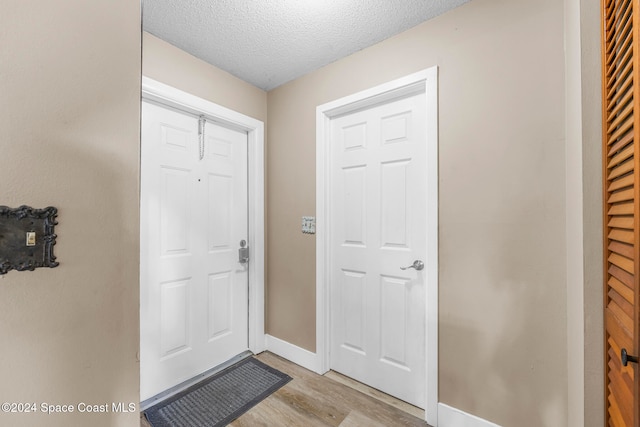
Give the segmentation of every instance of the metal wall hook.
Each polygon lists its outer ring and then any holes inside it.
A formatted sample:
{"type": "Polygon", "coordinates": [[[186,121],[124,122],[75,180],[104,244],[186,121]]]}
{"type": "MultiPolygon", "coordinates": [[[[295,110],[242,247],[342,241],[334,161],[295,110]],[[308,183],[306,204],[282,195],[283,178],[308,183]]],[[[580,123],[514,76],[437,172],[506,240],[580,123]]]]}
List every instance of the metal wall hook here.
{"type": "Polygon", "coordinates": [[[202,160],[204,158],[205,144],[205,126],[206,120],[204,115],[200,115],[202,116],[199,116],[198,128],[199,138],[199,160],[202,160]]]}

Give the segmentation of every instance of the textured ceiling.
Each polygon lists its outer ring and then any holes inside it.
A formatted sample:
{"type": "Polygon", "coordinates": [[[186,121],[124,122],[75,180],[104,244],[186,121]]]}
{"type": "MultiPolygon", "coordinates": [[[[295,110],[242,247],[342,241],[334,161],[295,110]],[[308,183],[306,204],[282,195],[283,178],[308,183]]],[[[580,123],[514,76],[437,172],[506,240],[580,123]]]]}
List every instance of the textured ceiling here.
{"type": "Polygon", "coordinates": [[[264,90],[270,90],[284,83],[376,43],[469,1],[465,0],[143,0],[143,26],[146,31],[264,90]]]}

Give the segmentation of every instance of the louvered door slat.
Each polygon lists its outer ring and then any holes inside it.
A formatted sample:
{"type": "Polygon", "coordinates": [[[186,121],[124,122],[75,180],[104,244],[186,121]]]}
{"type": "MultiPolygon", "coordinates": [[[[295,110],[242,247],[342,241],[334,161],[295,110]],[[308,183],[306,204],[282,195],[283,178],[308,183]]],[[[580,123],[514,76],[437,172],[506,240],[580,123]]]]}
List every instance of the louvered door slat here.
{"type": "MultiPolygon", "coordinates": [[[[617,240],[619,242],[629,243],[633,243],[634,231],[619,230],[613,229],[609,233],[609,239],[613,240],[617,240]]],[[[624,205],[620,205],[614,206],[609,210],[609,215],[615,215],[614,211],[615,212],[619,211],[615,208],[625,208],[625,214],[626,212],[626,207],[632,203],[625,203],[624,205]]]]}
{"type": "Polygon", "coordinates": [[[627,1],[625,6],[624,4],[620,9],[619,12],[614,20],[622,24],[615,32],[616,36],[615,35],[611,44],[611,51],[618,53],[623,52],[624,54],[624,44],[626,44],[631,27],[632,20],[628,18],[630,18],[631,12],[631,8],[627,6],[629,5],[630,1],[627,1]],[[620,44],[622,39],[624,39],[625,43],[620,44]]]}
{"type": "MultiPolygon", "coordinates": [[[[618,86],[615,93],[611,93],[605,100],[611,104],[619,102],[621,98],[625,96],[627,92],[626,92],[630,87],[633,80],[632,76],[628,73],[626,73],[618,86]]],[[[629,71],[631,66],[625,63],[625,66],[627,66],[629,71]]]]}
{"type": "MultiPolygon", "coordinates": [[[[631,58],[632,56],[621,50],[616,50],[612,49],[608,55],[606,66],[607,74],[606,72],[607,80],[607,88],[610,89],[617,85],[614,89],[620,90],[619,83],[624,81],[623,79],[631,69],[632,65],[631,61],[626,61],[625,58],[631,58]]],[[[621,48],[630,46],[632,39],[632,34],[629,33],[624,38],[621,48]]]]}
{"type": "MultiPolygon", "coordinates": [[[[633,402],[630,402],[627,396],[631,393],[626,388],[618,375],[611,375],[609,379],[613,396],[619,409],[619,412],[623,422],[623,426],[633,425],[633,420],[631,414],[633,410],[633,402]],[[626,393],[622,392],[616,392],[623,389],[626,393]]],[[[609,368],[610,373],[614,371],[609,368]]]]}
{"type": "MultiPolygon", "coordinates": [[[[608,226],[612,228],[620,228],[629,229],[633,230],[635,222],[633,216],[615,216],[609,221],[608,226]]],[[[632,253],[629,255],[625,255],[630,258],[634,255],[632,253]]]]}
{"type": "Polygon", "coordinates": [[[630,332],[624,328],[624,327],[617,317],[616,318],[609,308],[605,308],[605,319],[608,323],[607,328],[607,334],[617,343],[619,348],[629,348],[633,343],[633,339],[630,335],[630,332]]]}
{"type": "Polygon", "coordinates": [[[606,75],[610,78],[607,85],[610,89],[611,86],[630,70],[628,62],[624,67],[620,65],[626,63],[625,58],[631,58],[632,55],[627,54],[625,47],[627,50],[632,40],[632,35],[630,32],[626,32],[623,39],[619,39],[615,41],[615,44],[609,54],[607,61],[607,69],[612,71],[606,75]]]}
{"type": "Polygon", "coordinates": [[[612,204],[617,202],[633,200],[634,198],[634,190],[632,187],[631,189],[620,191],[613,192],[609,198],[608,202],[612,204]]]}
{"type": "Polygon", "coordinates": [[[605,329],[605,363],[606,425],[618,427],[640,427],[640,416],[638,395],[639,381],[636,363],[623,367],[619,352],[624,348],[629,354],[638,355],[639,306],[640,282],[637,272],[640,256],[638,249],[640,240],[640,228],[637,218],[640,214],[640,103],[638,46],[640,42],[639,24],[640,0],[601,0],[603,25],[602,39],[603,159],[604,266],[606,271],[604,285],[605,329]]]}
{"type": "MultiPolygon", "coordinates": [[[[633,154],[634,150],[634,146],[630,144],[625,149],[618,152],[614,155],[609,162],[608,167],[611,168],[630,158],[633,154]]],[[[629,184],[633,184],[632,180],[629,184]]]]}
{"type": "Polygon", "coordinates": [[[611,387],[615,390],[614,394],[623,418],[631,419],[633,402],[626,397],[632,395],[633,381],[621,369],[622,367],[620,363],[615,363],[615,354],[611,350],[608,364],[611,382],[611,387]]]}
{"type": "Polygon", "coordinates": [[[610,170],[607,179],[612,180],[633,171],[635,166],[632,158],[620,164],[614,166],[610,170]]]}
{"type": "Polygon", "coordinates": [[[609,406],[610,416],[608,425],[611,427],[625,427],[624,422],[621,417],[619,409],[616,402],[612,395],[610,395],[608,400],[609,406]]]}
{"type": "Polygon", "coordinates": [[[634,315],[633,310],[633,304],[624,299],[620,294],[613,289],[610,289],[608,294],[609,298],[617,304],[630,319],[632,319],[634,315]]]}
{"type": "Polygon", "coordinates": [[[617,104],[609,113],[607,119],[608,122],[612,120],[620,111],[623,107],[627,106],[632,99],[633,91],[628,90],[632,80],[630,76],[627,76],[627,79],[623,83],[618,93],[616,93],[616,99],[611,100],[617,104]]]}
{"type": "Polygon", "coordinates": [[[610,132],[617,129],[620,124],[625,120],[629,119],[633,120],[631,114],[633,111],[633,104],[628,103],[622,112],[616,113],[615,118],[609,123],[608,130],[610,132]]]}
{"type": "Polygon", "coordinates": [[[615,265],[631,274],[634,274],[634,265],[633,260],[622,256],[615,253],[611,253],[608,259],[611,264],[615,265]]]}
{"type": "MultiPolygon", "coordinates": [[[[634,211],[634,203],[630,202],[628,203],[620,203],[612,205],[611,206],[608,212],[609,215],[621,216],[628,215],[632,215],[634,211]]],[[[621,240],[629,243],[633,243],[633,232],[632,235],[628,238],[632,240],[621,240]]],[[[619,239],[613,238],[619,240],[619,239]]],[[[624,233],[627,234],[629,233],[624,233]]]]}
{"type": "Polygon", "coordinates": [[[620,126],[618,126],[611,136],[611,140],[615,141],[626,133],[633,130],[634,121],[634,117],[633,116],[629,116],[620,126]]]}
{"type": "Polygon", "coordinates": [[[616,37],[616,33],[610,30],[616,25],[617,19],[620,15],[620,8],[623,6],[624,2],[620,1],[612,1],[608,8],[606,22],[607,20],[607,29],[608,30],[606,37],[608,42],[605,46],[605,50],[608,52],[613,49],[613,45],[612,40],[616,37]]]}
{"type": "Polygon", "coordinates": [[[613,191],[627,187],[633,185],[634,177],[632,174],[629,174],[612,181],[611,180],[609,187],[609,191],[613,191]]]}
{"type": "Polygon", "coordinates": [[[610,99],[619,98],[624,87],[623,83],[627,83],[627,78],[633,66],[632,60],[633,56],[632,49],[630,49],[633,38],[632,33],[630,32],[626,34],[619,51],[611,57],[612,61],[608,65],[608,70],[611,70],[607,75],[609,79],[608,87],[610,87],[614,84],[616,84],[615,88],[617,92],[610,99]]]}
{"type": "Polygon", "coordinates": [[[633,319],[629,317],[615,301],[609,298],[608,308],[612,314],[618,320],[620,325],[623,329],[625,333],[632,337],[634,327],[633,326],[633,319]]]}
{"type": "Polygon", "coordinates": [[[627,62],[615,63],[611,64],[611,70],[618,70],[607,75],[606,84],[609,91],[611,92],[607,100],[614,101],[614,97],[617,100],[625,95],[624,88],[626,87],[627,79],[633,66],[632,60],[627,62]]]}
{"type": "Polygon", "coordinates": [[[625,298],[629,303],[633,304],[634,301],[633,296],[633,290],[628,287],[613,276],[609,278],[608,285],[625,298]]]}

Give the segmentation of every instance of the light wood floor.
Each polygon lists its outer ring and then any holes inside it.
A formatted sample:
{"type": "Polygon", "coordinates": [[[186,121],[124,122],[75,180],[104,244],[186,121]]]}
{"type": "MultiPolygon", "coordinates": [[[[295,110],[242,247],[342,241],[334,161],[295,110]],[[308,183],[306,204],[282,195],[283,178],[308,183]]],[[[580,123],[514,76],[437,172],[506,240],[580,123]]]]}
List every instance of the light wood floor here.
{"type": "MultiPolygon", "coordinates": [[[[424,411],[334,372],[321,376],[268,352],[255,356],[261,361],[291,376],[293,380],[288,383],[230,424],[233,427],[260,427],[289,426],[322,427],[330,426],[339,427],[371,427],[412,426],[429,427],[424,420],[424,411]]],[[[141,420],[141,427],[150,427],[143,416],[141,420]]]]}

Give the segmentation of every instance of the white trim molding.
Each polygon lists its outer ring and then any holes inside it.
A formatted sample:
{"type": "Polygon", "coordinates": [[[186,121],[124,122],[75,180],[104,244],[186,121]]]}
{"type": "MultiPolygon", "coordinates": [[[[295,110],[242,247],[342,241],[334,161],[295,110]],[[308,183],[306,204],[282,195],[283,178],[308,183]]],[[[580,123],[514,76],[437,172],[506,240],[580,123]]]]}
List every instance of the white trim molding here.
{"type": "Polygon", "coordinates": [[[316,112],[316,219],[317,226],[316,247],[316,325],[317,373],[322,374],[329,370],[330,328],[329,303],[330,299],[328,282],[330,275],[330,225],[327,221],[331,203],[329,126],[332,118],[349,112],[387,102],[409,94],[424,93],[426,102],[427,152],[427,219],[426,296],[425,340],[426,346],[425,405],[426,421],[433,426],[438,426],[438,80],[438,71],[436,66],[349,96],[318,106],[316,112]]]}
{"type": "Polygon", "coordinates": [[[502,427],[497,424],[491,422],[465,412],[442,403],[438,403],[438,427],[502,427]]]}
{"type": "Polygon", "coordinates": [[[248,163],[249,246],[251,250],[251,261],[249,265],[249,350],[256,354],[265,350],[264,313],[264,262],[265,256],[264,233],[264,123],[258,120],[162,83],[144,76],[142,76],[142,98],[175,108],[196,115],[203,115],[212,120],[222,124],[246,131],[248,135],[248,163]]]}
{"type": "Polygon", "coordinates": [[[298,365],[315,372],[318,372],[317,365],[317,354],[270,335],[266,335],[265,341],[266,343],[266,348],[269,352],[273,353],[298,365]]]}

